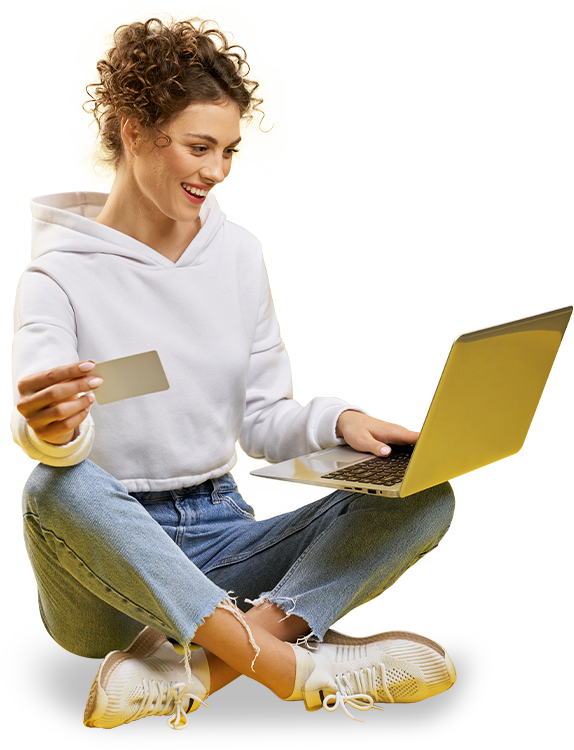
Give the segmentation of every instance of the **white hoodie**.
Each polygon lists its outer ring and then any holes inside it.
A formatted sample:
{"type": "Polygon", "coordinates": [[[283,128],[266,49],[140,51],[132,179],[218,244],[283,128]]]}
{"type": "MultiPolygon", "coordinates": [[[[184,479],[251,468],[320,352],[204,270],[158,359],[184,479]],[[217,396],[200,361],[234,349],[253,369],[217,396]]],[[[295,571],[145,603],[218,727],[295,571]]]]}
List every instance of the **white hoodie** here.
{"type": "Polygon", "coordinates": [[[243,228],[228,222],[211,194],[201,208],[201,229],[176,263],[133,238],[93,221],[108,197],[99,193],[66,193],[32,200],[32,261],[21,278],[16,297],[14,355],[14,394],[17,401],[17,382],[25,376],[56,366],[91,359],[98,362],[154,349],[158,351],[170,385],[169,390],[101,406],[94,403],[75,440],[61,447],[40,440],[15,408],[12,417],[13,438],[32,458],[53,466],[73,465],[88,457],[122,482],[129,491],[175,489],[196,484],[229,471],[236,462],[236,440],[249,455],[279,461],[342,442],[335,435],[336,419],[350,405],[337,398],[316,398],[303,408],[293,400],[290,367],[275,315],[259,242],[243,228]]]}

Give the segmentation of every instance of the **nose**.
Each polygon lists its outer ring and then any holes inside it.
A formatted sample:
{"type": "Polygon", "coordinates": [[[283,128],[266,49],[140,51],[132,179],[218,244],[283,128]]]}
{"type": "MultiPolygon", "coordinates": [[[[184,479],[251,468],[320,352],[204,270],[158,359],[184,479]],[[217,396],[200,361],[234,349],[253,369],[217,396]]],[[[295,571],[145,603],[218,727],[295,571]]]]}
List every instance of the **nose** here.
{"type": "Polygon", "coordinates": [[[224,160],[222,154],[212,153],[207,161],[206,160],[199,171],[201,177],[206,181],[214,183],[214,184],[222,182],[226,178],[226,173],[224,167],[224,160]]]}

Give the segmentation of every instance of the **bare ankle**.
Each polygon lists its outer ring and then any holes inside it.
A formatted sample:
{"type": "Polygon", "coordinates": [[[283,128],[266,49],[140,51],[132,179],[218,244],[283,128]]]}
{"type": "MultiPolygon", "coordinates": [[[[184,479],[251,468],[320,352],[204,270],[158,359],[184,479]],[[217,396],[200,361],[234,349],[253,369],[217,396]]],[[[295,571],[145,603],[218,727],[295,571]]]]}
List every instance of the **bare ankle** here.
{"type": "Polygon", "coordinates": [[[266,601],[257,601],[253,607],[246,613],[246,618],[249,622],[253,622],[282,641],[292,643],[308,636],[310,632],[309,624],[302,618],[296,615],[286,613],[279,605],[266,601]]]}

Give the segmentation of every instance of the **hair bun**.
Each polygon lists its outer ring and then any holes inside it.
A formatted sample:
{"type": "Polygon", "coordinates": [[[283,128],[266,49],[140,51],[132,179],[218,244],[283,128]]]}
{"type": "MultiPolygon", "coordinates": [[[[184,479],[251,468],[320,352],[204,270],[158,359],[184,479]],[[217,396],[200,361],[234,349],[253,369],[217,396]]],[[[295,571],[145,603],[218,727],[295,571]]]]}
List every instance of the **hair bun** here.
{"type": "Polygon", "coordinates": [[[259,111],[262,100],[254,96],[259,84],[247,78],[249,71],[245,50],[241,46],[231,44],[215,22],[195,19],[165,23],[157,18],[121,26],[114,33],[112,46],[97,64],[99,80],[86,88],[90,99],[83,107],[92,113],[98,125],[103,161],[116,168],[124,152],[120,130],[122,117],[135,117],[144,128],[157,131],[164,146],[172,141],[160,130],[192,103],[231,100],[237,104],[242,118],[249,118],[253,111],[259,111]]]}

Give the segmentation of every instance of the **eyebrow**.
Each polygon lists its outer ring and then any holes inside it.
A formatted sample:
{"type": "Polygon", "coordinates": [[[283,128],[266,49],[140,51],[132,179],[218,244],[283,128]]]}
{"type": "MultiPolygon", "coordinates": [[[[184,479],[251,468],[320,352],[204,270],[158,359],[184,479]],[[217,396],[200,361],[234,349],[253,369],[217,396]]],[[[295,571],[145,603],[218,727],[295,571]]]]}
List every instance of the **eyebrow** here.
{"type": "MultiPolygon", "coordinates": [[[[212,136],[207,134],[197,133],[186,133],[183,137],[192,137],[201,139],[206,140],[214,145],[218,145],[218,141],[212,136]]],[[[234,141],[229,144],[230,146],[237,145],[241,140],[241,136],[234,141]]]]}

